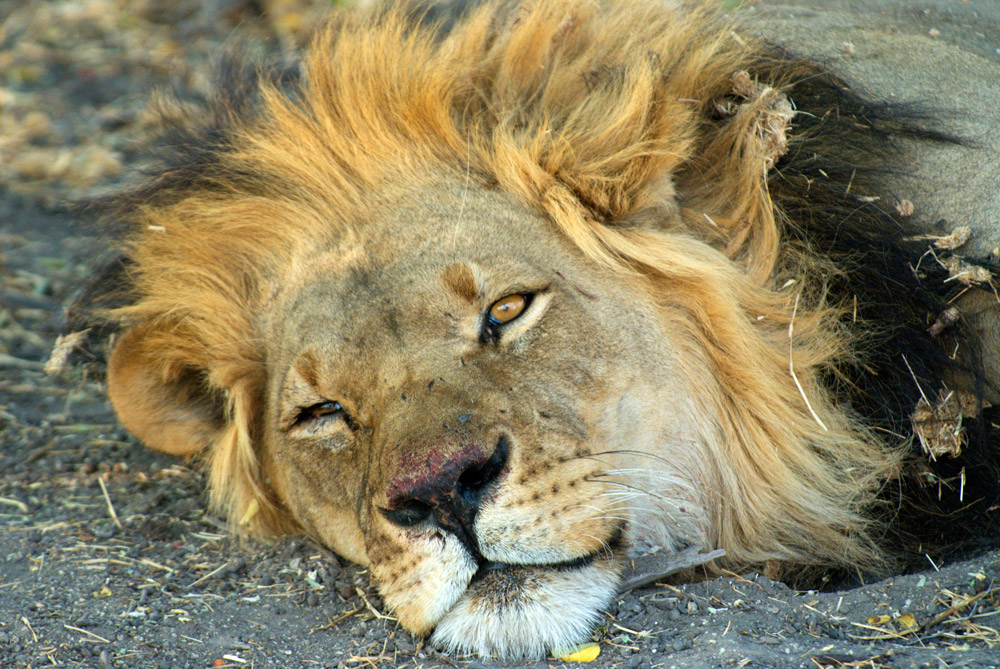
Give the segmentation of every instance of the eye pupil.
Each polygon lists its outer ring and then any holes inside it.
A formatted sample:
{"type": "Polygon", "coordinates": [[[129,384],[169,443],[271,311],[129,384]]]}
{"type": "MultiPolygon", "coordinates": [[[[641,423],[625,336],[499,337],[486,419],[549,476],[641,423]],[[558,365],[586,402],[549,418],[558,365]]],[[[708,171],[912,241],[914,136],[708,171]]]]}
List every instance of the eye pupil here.
{"type": "Polygon", "coordinates": [[[527,305],[527,301],[525,296],[520,294],[515,294],[503,298],[494,303],[490,309],[490,317],[499,323],[506,323],[512,320],[521,314],[527,305]]]}

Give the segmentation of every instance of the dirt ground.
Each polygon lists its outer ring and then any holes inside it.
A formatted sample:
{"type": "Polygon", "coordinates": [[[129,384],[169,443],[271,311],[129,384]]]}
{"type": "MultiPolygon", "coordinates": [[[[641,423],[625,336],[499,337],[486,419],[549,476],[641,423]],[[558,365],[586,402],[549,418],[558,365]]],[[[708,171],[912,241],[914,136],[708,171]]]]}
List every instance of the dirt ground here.
{"type": "MultiPolygon", "coordinates": [[[[235,29],[279,53],[290,54],[325,2],[216,0],[0,0],[0,667],[504,667],[471,657],[444,656],[403,631],[385,612],[365,573],[302,537],[269,544],[238,540],[205,507],[203,478],[190,463],[146,451],[119,427],[105,400],[103,386],[87,361],[52,375],[42,370],[63,321],[63,308],[104,253],[105,244],[87,222],[70,218],[64,203],[111,187],[139,167],[157,121],[150,95],[161,88],[195,100],[211,91],[210,64],[235,29]],[[275,11],[265,19],[258,11],[263,4],[275,11]]],[[[839,592],[796,592],[761,575],[749,574],[678,586],[654,585],[625,594],[612,604],[595,636],[602,650],[593,667],[979,667],[1000,666],[1000,549],[964,562],[927,564],[927,570],[839,592]]],[[[563,665],[549,658],[532,666],[563,665]]]]}

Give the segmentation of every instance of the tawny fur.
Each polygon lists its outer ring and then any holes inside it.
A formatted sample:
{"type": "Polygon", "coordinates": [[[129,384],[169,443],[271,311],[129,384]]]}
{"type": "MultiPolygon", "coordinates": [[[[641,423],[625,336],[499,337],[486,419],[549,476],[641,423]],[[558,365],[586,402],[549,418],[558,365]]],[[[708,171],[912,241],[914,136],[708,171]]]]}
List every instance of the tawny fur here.
{"type": "MultiPolygon", "coordinates": [[[[762,49],[709,12],[675,12],[634,0],[609,4],[541,0],[503,9],[487,4],[444,38],[395,12],[372,16],[342,13],[315,37],[306,57],[302,88],[291,95],[270,83],[260,82],[259,104],[253,115],[231,112],[231,143],[216,155],[220,169],[133,210],[127,243],[134,300],[113,313],[131,337],[142,330],[145,348],[165,385],[204,369],[205,392],[225,396],[228,416],[211,444],[177,443],[164,448],[180,453],[204,452],[209,466],[212,501],[236,523],[244,517],[249,530],[265,534],[289,530],[295,523],[271,497],[255,456],[256,408],[263,402],[265,361],[257,323],[287,271],[310,246],[363,227],[375,193],[422,182],[427,174],[479,175],[551,219],[588,257],[626,276],[652,294],[692,355],[680,354],[703,422],[716,424],[722,438],[707,444],[705,479],[695,484],[713,492],[711,544],[726,549],[725,566],[739,566],[773,560],[804,564],[872,566],[880,559],[869,534],[869,512],[880,482],[893,475],[902,457],[836,406],[819,378],[852,355],[852,341],[840,325],[840,306],[824,303],[822,275],[828,266],[785,248],[782,216],[768,194],[769,147],[758,131],[768,103],[766,95],[741,101],[731,116],[717,119],[714,104],[732,96],[734,74],[754,68],[762,49]]],[[[141,438],[157,427],[125,422],[141,438]]],[[[116,406],[133,401],[126,388],[115,399],[116,406]]]]}

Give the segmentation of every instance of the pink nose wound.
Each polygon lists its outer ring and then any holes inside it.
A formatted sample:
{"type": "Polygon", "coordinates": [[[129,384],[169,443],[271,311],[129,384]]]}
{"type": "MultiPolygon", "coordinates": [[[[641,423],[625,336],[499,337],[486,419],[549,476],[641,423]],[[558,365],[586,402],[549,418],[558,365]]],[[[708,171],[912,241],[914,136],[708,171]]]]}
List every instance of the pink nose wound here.
{"type": "Polygon", "coordinates": [[[411,452],[401,459],[396,474],[387,488],[388,507],[379,511],[391,522],[403,528],[430,523],[453,534],[474,553],[478,553],[474,532],[475,518],[485,495],[506,467],[509,451],[509,442],[506,436],[500,436],[492,453],[488,454],[478,443],[463,443],[457,448],[448,448],[447,444],[421,451],[411,452]]]}

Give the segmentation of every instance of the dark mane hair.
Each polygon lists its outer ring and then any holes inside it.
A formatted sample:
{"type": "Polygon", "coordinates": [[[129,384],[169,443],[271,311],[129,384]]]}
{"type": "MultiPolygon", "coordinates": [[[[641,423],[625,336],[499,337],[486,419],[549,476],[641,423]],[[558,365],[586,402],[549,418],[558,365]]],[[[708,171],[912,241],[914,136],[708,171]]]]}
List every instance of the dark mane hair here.
{"type": "MultiPolygon", "coordinates": [[[[997,389],[997,381],[986,378],[977,335],[960,319],[939,330],[932,327],[967,286],[951,278],[943,262],[959,255],[950,250],[929,251],[928,224],[895,214],[889,180],[913,160],[900,141],[963,143],[961,138],[934,130],[934,113],[915,103],[890,103],[867,98],[832,73],[777,48],[760,66],[760,79],[786,81],[788,95],[796,103],[795,138],[769,178],[770,193],[787,218],[786,243],[799,246],[804,253],[830,260],[837,269],[825,279],[829,300],[846,305],[844,326],[861,334],[858,359],[841,364],[826,380],[840,400],[888,439],[911,443],[911,457],[900,477],[888,481],[881,494],[888,512],[890,543],[910,547],[910,558],[923,562],[922,551],[954,549],[984,535],[996,536],[1000,518],[1000,409],[983,403],[985,388],[997,389]],[[913,432],[914,409],[924,399],[934,403],[937,391],[957,383],[974,398],[975,410],[960,418],[964,444],[959,457],[930,459],[913,432]]],[[[984,260],[974,263],[995,273],[1000,267],[984,260]]]]}

